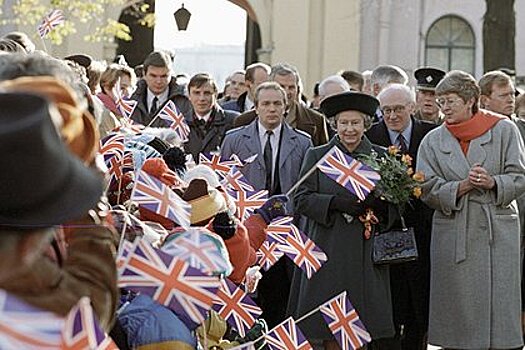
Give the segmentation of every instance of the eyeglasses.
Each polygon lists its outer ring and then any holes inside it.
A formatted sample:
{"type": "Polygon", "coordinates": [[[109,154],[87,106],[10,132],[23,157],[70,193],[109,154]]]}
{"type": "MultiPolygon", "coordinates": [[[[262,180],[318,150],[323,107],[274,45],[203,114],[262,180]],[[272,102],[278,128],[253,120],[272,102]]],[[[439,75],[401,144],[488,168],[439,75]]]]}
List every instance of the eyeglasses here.
{"type": "Polygon", "coordinates": [[[464,101],[460,98],[449,98],[445,99],[443,98],[439,98],[435,100],[436,104],[441,108],[444,108],[447,104],[450,108],[451,107],[458,104],[459,101],[464,101]]]}
{"type": "Polygon", "coordinates": [[[388,116],[389,115],[393,112],[393,113],[398,114],[404,112],[406,108],[406,105],[398,105],[390,107],[385,107],[381,109],[382,112],[384,116],[388,116]]]}

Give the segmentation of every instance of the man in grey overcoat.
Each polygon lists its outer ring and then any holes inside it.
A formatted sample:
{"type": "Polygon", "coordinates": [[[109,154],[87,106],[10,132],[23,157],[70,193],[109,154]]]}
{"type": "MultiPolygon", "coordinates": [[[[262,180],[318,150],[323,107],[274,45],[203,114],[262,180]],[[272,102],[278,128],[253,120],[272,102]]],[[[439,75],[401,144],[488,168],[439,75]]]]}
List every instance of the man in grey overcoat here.
{"type": "MultiPolygon", "coordinates": [[[[279,84],[272,82],[260,84],[255,93],[255,110],[258,117],[248,125],[231,130],[225,136],[221,150],[221,158],[228,159],[234,154],[247,163],[240,169],[250,184],[257,190],[267,189],[270,195],[285,194],[298,180],[302,162],[307,150],[313,145],[308,134],[294,129],[284,122],[284,114],[286,106],[286,94],[279,84]]],[[[262,316],[267,322],[270,328],[284,320],[290,285],[291,266],[285,266],[290,263],[284,257],[265,273],[258,287],[258,303],[264,312],[262,316]]]]}

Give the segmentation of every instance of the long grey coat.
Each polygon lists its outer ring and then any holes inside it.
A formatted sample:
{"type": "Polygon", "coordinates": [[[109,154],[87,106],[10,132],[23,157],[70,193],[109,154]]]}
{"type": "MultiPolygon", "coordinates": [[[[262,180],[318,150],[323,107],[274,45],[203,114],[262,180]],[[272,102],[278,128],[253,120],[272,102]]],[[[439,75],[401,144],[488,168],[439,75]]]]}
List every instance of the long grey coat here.
{"type": "Polygon", "coordinates": [[[524,146],[516,126],[510,120],[501,120],[491,130],[471,141],[466,158],[456,138],[443,125],[429,133],[422,141],[418,155],[417,168],[425,174],[422,200],[435,210],[433,221],[431,249],[431,277],[430,300],[429,343],[448,348],[473,349],[504,348],[516,348],[522,346],[520,280],[520,238],[518,213],[515,199],[525,191],[525,169],[524,146]],[[482,165],[495,179],[497,189],[489,191],[475,189],[460,198],[456,195],[460,181],[468,177],[469,170],[476,162],[482,165]]]}
{"type": "MultiPolygon", "coordinates": [[[[329,209],[330,202],[336,194],[348,195],[347,190],[329,178],[317,169],[298,189],[294,198],[297,212],[307,217],[305,232],[327,255],[328,261],[308,280],[302,270],[296,269],[293,277],[288,311],[297,319],[345,290],[350,300],[373,339],[393,337],[394,333],[388,266],[375,266],[371,260],[372,239],[366,241],[363,236],[364,227],[357,218],[348,224],[340,211],[333,211],[329,209]]],[[[299,326],[308,339],[320,339],[325,340],[334,339],[318,311],[317,313],[300,322],[299,326]]],[[[334,145],[340,148],[343,152],[348,153],[334,137],[328,144],[310,149],[306,155],[301,171],[301,176],[316,164],[334,145]]],[[[353,154],[369,154],[373,146],[365,137],[353,154]]],[[[378,146],[374,146],[378,153],[385,152],[378,146]]]]}

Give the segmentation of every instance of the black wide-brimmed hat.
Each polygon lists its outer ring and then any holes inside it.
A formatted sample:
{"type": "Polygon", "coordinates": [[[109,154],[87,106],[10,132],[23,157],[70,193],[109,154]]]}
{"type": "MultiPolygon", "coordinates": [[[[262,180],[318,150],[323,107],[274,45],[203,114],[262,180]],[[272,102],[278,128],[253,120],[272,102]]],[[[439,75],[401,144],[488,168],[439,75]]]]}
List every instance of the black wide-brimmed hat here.
{"type": "Polygon", "coordinates": [[[361,112],[369,116],[373,116],[375,113],[379,105],[379,101],[374,97],[370,95],[362,93],[348,91],[327,97],[321,102],[320,107],[321,110],[327,118],[330,118],[341,112],[349,110],[353,110],[361,112]]]}
{"type": "Polygon", "coordinates": [[[442,80],[446,73],[439,69],[427,67],[428,68],[419,68],[414,72],[414,76],[417,81],[416,88],[420,90],[426,90],[435,91],[437,84],[442,80]]]}
{"type": "Polygon", "coordinates": [[[99,200],[103,190],[102,177],[86,167],[81,161],[71,153],[62,141],[52,121],[58,112],[55,107],[42,97],[24,93],[0,93],[0,170],[0,227],[28,228],[35,227],[46,227],[62,224],[68,221],[82,217],[99,200]]]}

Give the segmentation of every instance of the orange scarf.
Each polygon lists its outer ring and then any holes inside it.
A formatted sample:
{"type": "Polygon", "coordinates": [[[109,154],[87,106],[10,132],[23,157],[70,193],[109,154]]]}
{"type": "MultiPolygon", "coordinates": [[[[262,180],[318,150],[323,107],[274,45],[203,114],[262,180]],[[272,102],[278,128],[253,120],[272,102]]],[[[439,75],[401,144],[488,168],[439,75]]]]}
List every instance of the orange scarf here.
{"type": "Polygon", "coordinates": [[[464,154],[467,155],[469,145],[471,140],[475,139],[484,134],[493,127],[494,127],[499,120],[507,118],[506,117],[484,110],[480,110],[472,116],[473,117],[466,121],[456,124],[449,124],[445,122],[446,127],[458,140],[464,154]]]}

